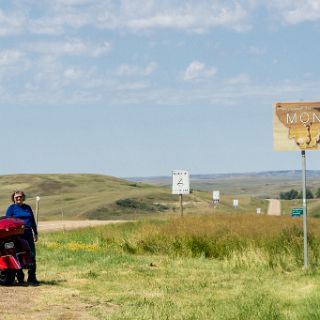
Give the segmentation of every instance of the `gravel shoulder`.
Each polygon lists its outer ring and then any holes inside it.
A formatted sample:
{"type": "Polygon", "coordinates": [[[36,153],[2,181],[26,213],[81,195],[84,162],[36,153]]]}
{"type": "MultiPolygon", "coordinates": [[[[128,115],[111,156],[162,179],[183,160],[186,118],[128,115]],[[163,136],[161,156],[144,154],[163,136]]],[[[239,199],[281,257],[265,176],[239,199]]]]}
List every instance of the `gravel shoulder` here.
{"type": "Polygon", "coordinates": [[[281,214],[281,201],[278,199],[270,199],[268,200],[269,202],[268,210],[267,214],[270,215],[280,216],[281,214]]]}
{"type": "Polygon", "coordinates": [[[47,232],[63,230],[69,230],[82,228],[87,227],[93,227],[95,226],[111,224],[129,222],[126,220],[76,220],[78,221],[72,220],[64,220],[62,221],[47,221],[39,222],[38,224],[38,228],[39,232],[47,232]]]}

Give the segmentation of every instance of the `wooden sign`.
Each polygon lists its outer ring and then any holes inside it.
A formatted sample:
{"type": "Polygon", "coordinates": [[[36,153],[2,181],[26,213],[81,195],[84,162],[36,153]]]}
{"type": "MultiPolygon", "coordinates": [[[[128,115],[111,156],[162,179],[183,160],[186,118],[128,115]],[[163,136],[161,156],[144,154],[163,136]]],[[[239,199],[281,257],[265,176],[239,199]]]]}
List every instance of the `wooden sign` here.
{"type": "Polygon", "coordinates": [[[277,151],[288,151],[311,150],[320,150],[320,102],[279,102],[274,104],[273,105],[273,121],[274,149],[277,151]]]}

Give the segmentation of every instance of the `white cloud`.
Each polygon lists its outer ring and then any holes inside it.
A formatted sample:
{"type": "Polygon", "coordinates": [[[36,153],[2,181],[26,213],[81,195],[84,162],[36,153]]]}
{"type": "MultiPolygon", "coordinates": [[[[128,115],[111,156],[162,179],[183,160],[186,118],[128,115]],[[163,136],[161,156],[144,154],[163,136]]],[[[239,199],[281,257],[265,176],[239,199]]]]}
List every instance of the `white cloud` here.
{"type": "Polygon", "coordinates": [[[320,0],[271,0],[266,2],[259,0],[232,0],[228,1],[218,0],[188,0],[184,1],[172,0],[157,1],[153,0],[124,0],[120,1],[112,0],[65,0],[40,1],[30,0],[21,3],[10,10],[0,10],[0,36],[6,36],[14,34],[22,34],[49,35],[54,36],[67,34],[71,30],[78,30],[82,28],[130,30],[137,32],[141,30],[158,29],[181,29],[196,32],[204,32],[210,29],[219,28],[226,28],[241,32],[251,30],[254,13],[258,10],[269,9],[269,13],[273,16],[281,16],[281,20],[288,24],[295,24],[305,21],[314,21],[320,19],[320,0]],[[36,15],[33,15],[33,7],[35,7],[36,15]]]}
{"type": "Polygon", "coordinates": [[[56,4],[66,6],[79,6],[88,4],[92,3],[92,0],[55,0],[51,2],[54,2],[56,4]]]}
{"type": "Polygon", "coordinates": [[[129,83],[122,83],[118,85],[116,89],[122,91],[122,90],[127,91],[125,90],[130,90],[132,91],[145,89],[149,87],[149,84],[146,82],[133,82],[129,83]]]}
{"type": "Polygon", "coordinates": [[[90,43],[86,43],[79,39],[72,39],[74,40],[62,41],[42,41],[30,43],[25,45],[25,49],[30,52],[34,52],[42,54],[48,54],[57,56],[64,55],[83,55],[95,57],[98,57],[109,52],[111,48],[111,44],[107,42],[101,44],[95,45],[90,43]]]}
{"type": "Polygon", "coordinates": [[[72,80],[76,80],[81,78],[83,74],[81,68],[70,67],[66,69],[63,74],[64,74],[65,79],[72,80]]]}
{"type": "Polygon", "coordinates": [[[157,64],[153,62],[154,63],[149,63],[146,67],[144,73],[147,76],[152,74],[157,68],[157,64]]]}
{"type": "Polygon", "coordinates": [[[231,85],[235,85],[248,84],[250,81],[250,76],[247,74],[239,74],[227,80],[226,83],[231,85]]]}
{"type": "Polygon", "coordinates": [[[23,55],[20,51],[14,50],[3,50],[5,51],[0,51],[0,67],[5,67],[9,66],[16,65],[19,60],[21,60],[21,59],[23,55]]]}
{"type": "Polygon", "coordinates": [[[207,78],[214,76],[217,72],[217,71],[214,67],[208,68],[205,65],[205,64],[198,61],[193,61],[187,68],[184,73],[184,75],[183,79],[187,81],[192,80],[207,78]]]}
{"type": "Polygon", "coordinates": [[[35,43],[30,47],[32,51],[37,51],[40,53],[48,53],[56,55],[78,55],[83,54],[86,52],[87,48],[83,41],[75,39],[75,40],[63,42],[43,42],[35,43]]]}
{"type": "Polygon", "coordinates": [[[107,53],[111,50],[111,46],[112,47],[110,43],[105,41],[105,42],[100,45],[93,47],[92,47],[91,51],[91,55],[94,57],[98,57],[103,55],[107,53]]]}
{"type": "Polygon", "coordinates": [[[44,18],[40,18],[36,20],[30,20],[28,26],[28,30],[31,34],[44,35],[60,35],[64,33],[64,25],[61,19],[53,18],[55,19],[45,17],[44,18]]]}
{"type": "Polygon", "coordinates": [[[258,56],[266,54],[267,51],[266,48],[259,47],[255,46],[251,46],[248,48],[249,54],[255,55],[259,55],[258,56]]]}
{"type": "Polygon", "coordinates": [[[101,76],[96,72],[96,68],[92,66],[83,66],[67,64],[56,57],[48,55],[41,58],[33,63],[33,73],[29,77],[28,86],[34,88],[38,88],[39,91],[43,90],[51,90],[62,89],[71,86],[78,89],[81,88],[94,88],[93,82],[98,83],[98,81],[101,76]]]}
{"type": "Polygon", "coordinates": [[[157,66],[157,64],[153,62],[151,64],[150,62],[147,66],[143,67],[125,64],[123,64],[117,68],[116,74],[117,76],[126,77],[134,77],[145,76],[149,76],[156,70],[157,66]]]}
{"type": "Polygon", "coordinates": [[[23,29],[23,28],[26,23],[26,19],[22,14],[18,13],[8,13],[1,10],[0,11],[0,36],[7,36],[15,34],[19,34],[23,29]]]}
{"type": "MultiPolygon", "coordinates": [[[[271,15],[281,15],[286,24],[319,19],[320,1],[295,1],[291,0],[275,1],[266,3],[260,0],[165,0],[161,1],[151,0],[46,0],[42,1],[26,0],[17,5],[8,6],[12,10],[0,10],[0,35],[3,44],[0,50],[0,86],[14,102],[17,92],[21,92],[21,97],[26,97],[35,103],[41,100],[49,103],[75,101],[84,97],[83,103],[98,96],[104,99],[109,96],[116,103],[123,103],[133,96],[136,103],[151,101],[155,103],[177,103],[205,101],[231,101],[230,97],[267,95],[266,90],[271,88],[261,84],[253,85],[249,75],[241,72],[254,72],[244,70],[239,52],[246,56],[259,55],[261,60],[256,71],[259,76],[259,65],[263,64],[264,55],[273,51],[272,46],[253,37],[250,41],[236,42],[232,46],[228,34],[222,39],[223,32],[213,32],[206,36],[197,37],[196,43],[200,44],[216,62],[191,61],[199,55],[190,56],[190,52],[180,53],[186,48],[192,48],[187,43],[192,37],[184,37],[182,31],[204,32],[216,28],[227,28],[242,32],[250,29],[254,10],[272,9],[271,15]],[[234,70],[234,76],[226,80],[226,75],[215,77],[218,71],[218,65],[212,66],[221,60],[218,55],[225,60],[239,58],[239,62],[234,70]],[[142,32],[147,37],[129,37],[128,30],[137,33],[142,32]],[[113,46],[108,40],[113,38],[118,47],[106,58],[113,46]],[[156,81],[149,82],[149,76],[159,76],[156,87],[151,85],[156,81]],[[179,34],[173,37],[167,36],[171,31],[179,28],[179,34]],[[147,30],[165,29],[158,38],[156,33],[147,30]],[[161,68],[167,68],[158,72],[159,66],[153,61],[161,61],[161,68]],[[219,41],[223,44],[220,49],[212,46],[219,41]],[[181,63],[187,59],[187,63],[181,67],[181,63]],[[178,49],[179,42],[185,44],[178,49]],[[169,44],[171,50],[169,58],[168,50],[169,44]]],[[[286,93],[293,86],[281,87],[286,93]]],[[[280,55],[274,58],[274,65],[281,59],[280,55]]],[[[219,76],[225,69],[219,66],[219,76]]],[[[264,10],[259,16],[265,14],[264,10]]]]}
{"type": "Polygon", "coordinates": [[[70,30],[77,30],[86,27],[126,30],[142,30],[159,28],[182,29],[202,32],[212,28],[222,27],[239,31],[245,31],[251,28],[250,23],[250,13],[251,7],[248,3],[234,0],[233,1],[189,0],[184,1],[172,0],[157,1],[153,0],[131,0],[113,1],[97,0],[93,1],[85,0],[56,0],[39,2],[31,0],[19,5],[17,12],[0,11],[0,36],[28,33],[40,35],[64,35],[70,30]],[[33,16],[32,6],[36,8],[37,15],[33,16]]]}
{"type": "Polygon", "coordinates": [[[99,12],[96,20],[101,28],[113,28],[139,30],[160,28],[183,29],[197,31],[204,31],[211,28],[220,27],[230,28],[239,31],[245,31],[250,29],[249,18],[247,10],[237,2],[232,1],[228,2],[223,2],[203,0],[193,1],[153,1],[146,0],[144,1],[123,1],[120,10],[116,10],[113,6],[108,5],[103,11],[99,12]]]}
{"type": "Polygon", "coordinates": [[[296,24],[307,21],[315,21],[320,19],[320,4],[319,0],[303,0],[305,1],[298,0],[274,1],[270,4],[272,8],[277,10],[286,24],[296,24]]]}
{"type": "Polygon", "coordinates": [[[154,10],[156,4],[156,0],[122,0],[121,3],[121,11],[125,13],[126,15],[130,16],[134,16],[144,14],[148,14],[154,10]]]}
{"type": "Polygon", "coordinates": [[[47,9],[43,9],[42,14],[40,17],[34,19],[29,17],[28,26],[27,30],[33,34],[46,35],[60,35],[65,33],[69,29],[78,29],[85,26],[88,26],[93,17],[93,13],[88,12],[78,9],[67,10],[65,6],[58,8],[50,7],[50,4],[47,9]]]}

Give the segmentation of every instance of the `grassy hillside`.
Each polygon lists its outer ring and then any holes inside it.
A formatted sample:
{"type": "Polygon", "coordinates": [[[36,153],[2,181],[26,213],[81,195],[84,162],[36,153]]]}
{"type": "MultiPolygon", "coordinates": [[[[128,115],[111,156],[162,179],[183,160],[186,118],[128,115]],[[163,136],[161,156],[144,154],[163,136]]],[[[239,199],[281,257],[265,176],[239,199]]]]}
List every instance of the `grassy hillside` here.
{"type": "MultiPolygon", "coordinates": [[[[233,177],[220,179],[210,180],[195,180],[193,183],[193,187],[203,190],[214,190],[211,188],[215,187],[217,191],[219,190],[228,194],[241,195],[245,194],[249,194],[256,197],[267,198],[275,198],[279,197],[280,192],[284,190],[288,190],[293,189],[301,190],[302,184],[300,179],[289,177],[276,177],[258,176],[254,177],[246,176],[240,177],[233,177]]],[[[312,189],[316,189],[319,185],[319,178],[311,180],[308,180],[308,186],[312,189]]]]}
{"type": "MultiPolygon", "coordinates": [[[[0,213],[4,214],[7,207],[10,203],[10,195],[13,190],[22,189],[27,193],[27,202],[35,209],[35,197],[40,195],[40,220],[81,219],[131,219],[166,214],[179,214],[179,197],[171,194],[170,188],[129,181],[108,176],[88,174],[32,174],[28,175],[14,175],[0,176],[0,213]]],[[[191,194],[184,196],[184,214],[199,213],[227,212],[234,211],[232,207],[233,196],[227,195],[222,195],[220,207],[214,209],[211,203],[212,194],[208,191],[195,191],[191,194]]],[[[240,196],[237,212],[255,212],[257,206],[265,212],[267,205],[265,201],[256,199],[249,196],[240,196]]]]}

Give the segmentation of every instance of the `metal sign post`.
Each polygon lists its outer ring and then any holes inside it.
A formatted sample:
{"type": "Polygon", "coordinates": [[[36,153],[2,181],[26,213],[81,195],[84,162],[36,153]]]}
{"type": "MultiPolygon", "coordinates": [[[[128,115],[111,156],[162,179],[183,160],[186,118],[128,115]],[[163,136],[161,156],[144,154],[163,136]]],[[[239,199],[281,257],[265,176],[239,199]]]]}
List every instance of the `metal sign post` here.
{"type": "Polygon", "coordinates": [[[184,195],[180,194],[180,212],[182,218],[183,216],[183,196],[184,195]]]}
{"type": "MultiPolygon", "coordinates": [[[[275,151],[301,151],[302,161],[302,177],[303,209],[303,218],[304,240],[304,268],[308,268],[307,233],[307,210],[306,187],[306,159],[305,150],[320,150],[320,142],[318,138],[318,129],[320,125],[320,101],[309,102],[301,101],[299,102],[278,102],[273,104],[273,125],[274,147],[275,151]]],[[[299,211],[297,207],[296,210],[292,211],[292,216],[298,216],[299,211]]]]}
{"type": "Polygon", "coordinates": [[[303,204],[303,219],[304,239],[304,268],[306,269],[308,266],[308,256],[307,237],[307,208],[306,189],[306,161],[305,150],[301,150],[302,162],[302,186],[303,200],[302,198],[303,204]]]}

